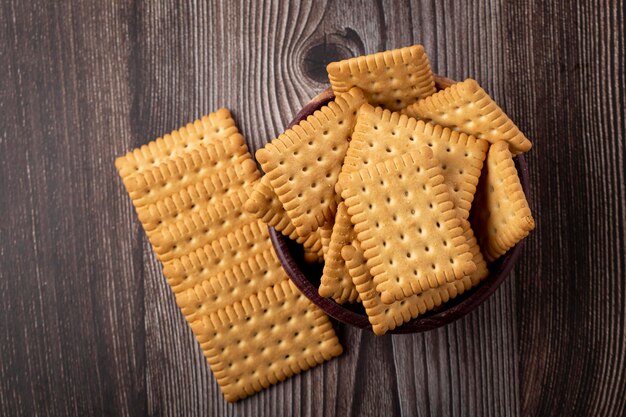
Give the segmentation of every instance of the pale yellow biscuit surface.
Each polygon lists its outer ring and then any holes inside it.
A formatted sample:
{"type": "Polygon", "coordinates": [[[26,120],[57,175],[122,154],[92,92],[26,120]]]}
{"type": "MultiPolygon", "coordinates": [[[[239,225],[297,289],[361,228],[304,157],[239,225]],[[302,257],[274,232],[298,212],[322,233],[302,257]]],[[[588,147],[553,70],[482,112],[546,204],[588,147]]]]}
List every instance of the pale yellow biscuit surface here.
{"type": "Polygon", "coordinates": [[[410,116],[433,122],[450,128],[454,130],[471,134],[480,139],[485,139],[492,143],[503,140],[508,143],[512,152],[516,154],[530,150],[532,144],[513,122],[475,80],[469,79],[453,85],[427,98],[421,100],[407,107],[404,112],[410,116]]]}
{"type": "Polygon", "coordinates": [[[479,183],[475,206],[472,211],[472,223],[486,259],[490,262],[498,258],[524,238],[534,229],[535,223],[519,179],[511,153],[505,141],[495,143],[490,148],[484,169],[479,183]]]}
{"type": "Polygon", "coordinates": [[[461,278],[474,272],[476,268],[463,233],[460,220],[455,209],[437,161],[429,148],[423,147],[417,152],[411,152],[348,175],[343,186],[343,196],[358,239],[363,248],[367,263],[383,302],[390,303],[461,278]]]}
{"type": "Polygon", "coordinates": [[[420,99],[435,93],[435,84],[429,61],[422,45],[415,45],[407,47],[368,55],[331,63],[327,67],[330,83],[335,94],[344,93],[354,86],[362,89],[369,103],[376,105],[380,105],[392,110],[399,110],[420,99]]]}

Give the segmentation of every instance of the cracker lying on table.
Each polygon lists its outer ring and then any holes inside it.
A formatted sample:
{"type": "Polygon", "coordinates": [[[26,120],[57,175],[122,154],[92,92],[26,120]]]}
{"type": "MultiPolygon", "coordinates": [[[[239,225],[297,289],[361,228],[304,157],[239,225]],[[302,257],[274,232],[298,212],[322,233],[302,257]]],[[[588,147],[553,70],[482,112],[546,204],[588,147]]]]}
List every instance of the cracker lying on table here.
{"type": "Polygon", "coordinates": [[[335,94],[341,94],[353,87],[358,87],[363,91],[368,102],[376,105],[380,105],[392,110],[399,110],[420,99],[431,95],[436,92],[433,74],[427,56],[422,45],[414,45],[407,47],[353,58],[331,63],[327,67],[330,83],[335,94]]]}
{"type": "Polygon", "coordinates": [[[354,132],[344,162],[338,188],[340,188],[343,174],[357,171],[361,169],[412,151],[426,145],[431,148],[436,159],[440,162],[445,182],[450,188],[451,196],[463,219],[468,219],[476,188],[488,147],[488,142],[463,133],[455,132],[447,128],[417,120],[398,113],[364,104],[359,110],[354,132]]]}
{"type": "Polygon", "coordinates": [[[402,111],[410,116],[433,122],[450,128],[454,130],[471,134],[481,139],[485,139],[492,143],[503,140],[509,143],[512,154],[518,154],[530,150],[532,144],[513,122],[475,80],[469,79],[462,82],[457,83],[409,106],[402,111]]]}
{"type": "Polygon", "coordinates": [[[334,188],[354,125],[357,110],[365,100],[361,91],[355,88],[339,96],[334,100],[257,151],[256,156],[277,195],[300,236],[305,236],[334,217],[338,198],[335,193],[334,188]]]}
{"type": "MultiPolygon", "coordinates": [[[[195,149],[205,149],[206,145],[217,144],[224,141],[233,141],[240,147],[233,157],[242,156],[245,160],[247,148],[240,146],[245,144],[241,135],[228,109],[222,108],[196,121],[136,149],[116,161],[116,166],[120,175],[125,181],[133,174],[169,161],[178,156],[185,155],[195,149]]],[[[131,195],[136,200],[137,196],[131,195]]]]}
{"type": "MultiPolygon", "coordinates": [[[[269,240],[267,226],[254,216],[242,210],[251,188],[259,181],[259,174],[243,140],[227,110],[223,109],[126,155],[116,160],[116,165],[150,241],[163,266],[163,271],[176,297],[177,302],[196,335],[227,399],[231,401],[245,396],[340,353],[341,349],[326,316],[294,289],[280,264],[269,240]],[[276,353],[277,345],[283,357],[267,356],[275,365],[261,368],[240,378],[242,367],[247,366],[248,358],[244,352],[221,347],[224,340],[231,340],[235,333],[242,344],[257,346],[276,353]],[[246,329],[264,331],[283,324],[285,314],[291,317],[290,333],[274,332],[275,336],[259,338],[253,333],[246,333],[246,329]],[[238,367],[224,366],[236,362],[238,367]],[[230,332],[234,328],[244,331],[230,332]]],[[[322,250],[320,237],[318,250],[322,250]]]]}
{"type": "MultiPolygon", "coordinates": [[[[205,356],[227,400],[232,401],[244,398],[302,371],[322,363],[342,353],[342,348],[326,315],[297,290],[291,280],[286,280],[239,302],[210,314],[203,314],[190,325],[201,346],[205,356]]],[[[208,306],[211,299],[198,289],[196,302],[208,306]]]]}
{"type": "Polygon", "coordinates": [[[352,242],[353,236],[352,224],[347,212],[347,208],[342,201],[338,206],[335,222],[330,240],[329,248],[324,257],[325,262],[321,279],[321,283],[319,289],[319,294],[323,297],[332,297],[337,303],[342,304],[346,302],[354,302],[358,298],[358,294],[350,276],[349,272],[341,255],[342,248],[352,242]]]}
{"type": "Polygon", "coordinates": [[[490,147],[486,163],[479,183],[475,206],[472,210],[472,224],[476,231],[481,248],[487,261],[491,262],[498,258],[524,238],[534,229],[535,223],[519,179],[512,156],[506,141],[500,141],[490,147]]]}
{"type": "Polygon", "coordinates": [[[226,279],[231,288],[241,284],[252,286],[246,289],[248,294],[256,292],[268,285],[265,278],[270,276],[271,284],[284,279],[280,264],[276,258],[266,225],[258,220],[251,223],[242,225],[236,230],[186,255],[164,263],[163,272],[175,295],[208,282],[217,285],[226,279]]]}
{"type": "Polygon", "coordinates": [[[344,182],[342,194],[359,241],[363,247],[367,264],[383,302],[389,304],[393,302],[461,278],[474,272],[476,268],[458,217],[437,161],[428,147],[423,147],[417,152],[412,152],[347,175],[344,182]]]}

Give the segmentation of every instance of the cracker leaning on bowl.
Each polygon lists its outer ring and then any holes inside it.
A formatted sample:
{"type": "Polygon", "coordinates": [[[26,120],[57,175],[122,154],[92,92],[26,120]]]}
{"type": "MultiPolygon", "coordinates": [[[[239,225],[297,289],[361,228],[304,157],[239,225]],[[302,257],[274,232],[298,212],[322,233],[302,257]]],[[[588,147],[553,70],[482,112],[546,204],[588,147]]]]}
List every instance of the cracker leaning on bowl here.
{"type": "MultiPolygon", "coordinates": [[[[281,193],[285,195],[319,181],[324,182],[324,202],[335,208],[345,197],[351,224],[356,225],[356,233],[343,231],[330,241],[319,293],[340,303],[356,300],[355,288],[377,335],[386,332],[479,284],[488,274],[485,258],[493,262],[528,234],[535,226],[510,156],[530,150],[531,143],[474,79],[456,83],[436,93],[428,59],[420,45],[410,47],[346,60],[328,65],[329,79],[337,97],[359,87],[368,103],[359,106],[354,130],[340,133],[348,144],[338,182],[335,174],[337,167],[328,176],[328,168],[308,174],[307,183],[297,183],[293,174],[292,181],[280,181],[281,193]],[[442,179],[435,182],[442,187],[438,202],[423,182],[404,183],[401,176],[412,175],[411,169],[424,172],[434,169],[442,179]],[[393,242],[386,238],[393,230],[399,236],[412,236],[409,242],[393,242]],[[437,226],[428,230],[429,245],[421,236],[426,232],[416,219],[437,226]],[[454,235],[440,235],[442,224],[453,224],[454,235]],[[429,264],[430,271],[422,270],[420,262],[430,258],[440,260],[429,264]],[[488,147],[508,149],[509,157],[500,152],[492,154],[488,147]],[[430,147],[433,158],[423,156],[422,146],[430,147]],[[407,217],[401,210],[419,212],[420,216],[407,217]],[[509,201],[496,202],[508,192],[512,193],[509,201]],[[395,259],[406,245],[405,260],[395,259]],[[386,310],[397,303],[401,305],[394,314],[386,310]],[[391,320],[380,320],[380,310],[391,320]],[[349,261],[339,257],[338,253],[349,256],[349,261]],[[475,201],[477,187],[482,190],[475,201]],[[346,273],[353,284],[347,285],[346,273]]],[[[283,172],[297,173],[303,166],[316,166],[313,157],[309,160],[301,156],[297,163],[284,151],[281,160],[283,172]]],[[[324,211],[324,216],[308,213],[310,225],[318,225],[336,213],[333,209],[324,211]]],[[[308,140],[322,143],[323,137],[314,131],[308,140]]],[[[260,160],[267,159],[265,149],[256,153],[260,160]]],[[[306,204],[297,207],[301,210],[317,210],[306,204]]],[[[301,128],[299,122],[291,130],[301,128]]]]}

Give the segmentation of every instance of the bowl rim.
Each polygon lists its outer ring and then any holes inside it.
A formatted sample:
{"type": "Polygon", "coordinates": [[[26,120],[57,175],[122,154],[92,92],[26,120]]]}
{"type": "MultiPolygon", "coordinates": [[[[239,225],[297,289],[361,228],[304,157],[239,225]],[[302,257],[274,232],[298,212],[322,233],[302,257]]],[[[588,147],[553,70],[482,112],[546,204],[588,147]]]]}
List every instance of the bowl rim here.
{"type": "MultiPolygon", "coordinates": [[[[489,276],[476,286],[458,297],[458,302],[451,301],[450,307],[434,312],[430,312],[423,316],[419,316],[387,332],[387,334],[398,334],[417,333],[441,327],[459,319],[474,310],[493,294],[509,275],[520,256],[525,244],[525,239],[523,239],[491,265],[489,276]]],[[[338,321],[362,329],[372,329],[367,315],[353,311],[337,303],[333,300],[319,295],[318,288],[309,281],[298,265],[289,248],[288,238],[270,226],[269,234],[276,253],[284,269],[291,280],[306,297],[324,312],[338,321]]],[[[333,89],[328,88],[315,97],[300,110],[288,126],[289,128],[298,123],[312,113],[334,99],[333,89]]],[[[521,153],[514,158],[522,186],[528,200],[530,200],[530,186],[527,162],[521,153]]],[[[457,82],[435,74],[435,81],[438,91],[457,82]]]]}

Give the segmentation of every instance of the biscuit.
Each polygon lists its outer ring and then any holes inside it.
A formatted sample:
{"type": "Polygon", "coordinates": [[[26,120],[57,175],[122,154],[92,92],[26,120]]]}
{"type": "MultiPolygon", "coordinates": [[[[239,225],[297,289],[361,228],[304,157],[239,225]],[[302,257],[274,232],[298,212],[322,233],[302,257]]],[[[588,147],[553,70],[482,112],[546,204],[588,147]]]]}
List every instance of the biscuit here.
{"type": "Polygon", "coordinates": [[[263,148],[257,151],[256,156],[267,176],[274,190],[300,236],[305,236],[334,217],[338,198],[335,193],[334,189],[356,117],[356,111],[364,101],[363,92],[354,88],[334,100],[269,143],[263,148]]]}
{"type": "Polygon", "coordinates": [[[428,97],[408,106],[403,112],[410,116],[439,124],[461,132],[473,135],[480,139],[484,139],[492,143],[503,140],[508,143],[513,154],[518,154],[530,150],[532,144],[512,121],[495,102],[479,85],[474,79],[469,79],[453,85],[428,97]]]}
{"type": "Polygon", "coordinates": [[[322,257],[325,258],[327,253],[328,252],[334,225],[334,220],[328,221],[323,225],[318,228],[320,236],[320,240],[322,245],[322,257]]]}
{"type": "Polygon", "coordinates": [[[343,247],[351,243],[353,236],[352,225],[345,205],[342,201],[338,206],[334,227],[333,227],[328,250],[324,257],[324,266],[319,289],[319,294],[323,297],[332,297],[337,303],[342,304],[346,302],[353,302],[357,299],[358,295],[344,261],[340,254],[343,247]]]}
{"type": "Polygon", "coordinates": [[[254,183],[248,199],[244,205],[244,209],[283,234],[298,243],[303,245],[306,254],[305,258],[312,262],[321,262],[323,259],[323,240],[319,230],[315,230],[306,236],[301,236],[296,232],[295,227],[289,218],[282,205],[272,188],[268,177],[264,176],[261,180],[254,183]]]}
{"type": "Polygon", "coordinates": [[[432,149],[434,155],[440,162],[445,182],[450,188],[452,200],[462,219],[468,218],[483,163],[488,147],[488,142],[463,133],[455,132],[447,128],[417,120],[398,113],[364,104],[359,110],[355,129],[346,156],[337,189],[341,189],[342,174],[357,171],[361,169],[412,151],[426,145],[432,149]]]}
{"type": "MultiPolygon", "coordinates": [[[[242,209],[253,187],[260,183],[259,174],[243,140],[233,123],[223,120],[228,111],[222,110],[115,160],[116,165],[154,250],[164,266],[163,271],[182,311],[196,333],[206,356],[228,400],[242,398],[259,389],[340,353],[341,349],[327,318],[293,288],[279,262],[269,239],[267,225],[242,209]],[[281,324],[286,313],[296,322],[289,328],[308,336],[301,341],[296,334],[280,339],[280,350],[294,359],[269,357],[279,365],[245,376],[245,383],[233,382],[231,369],[224,370],[224,363],[246,363],[249,355],[238,356],[227,348],[215,351],[213,347],[233,336],[228,329],[237,328],[273,328],[281,324]]],[[[276,351],[275,338],[258,339],[244,331],[236,335],[244,345],[255,344],[269,350],[276,351]]],[[[322,256],[321,236],[303,239],[322,256]]]]}
{"type": "Polygon", "coordinates": [[[323,257],[320,258],[319,253],[316,251],[307,248],[303,248],[303,258],[306,263],[312,264],[319,263],[323,262],[323,257]]]}
{"type": "MultiPolygon", "coordinates": [[[[226,277],[233,288],[239,282],[249,285],[259,285],[263,280],[252,280],[251,277],[258,275],[283,278],[281,273],[268,273],[270,266],[281,267],[275,260],[275,256],[266,225],[257,220],[249,224],[244,224],[231,233],[209,243],[184,256],[164,263],[163,272],[174,293],[178,294],[188,289],[196,287],[206,281],[217,280],[221,282],[226,277]]],[[[258,288],[250,292],[257,292],[258,288]]]]}
{"type": "Polygon", "coordinates": [[[429,147],[423,147],[417,152],[412,152],[350,174],[343,186],[343,196],[358,239],[362,246],[368,266],[382,301],[387,304],[461,278],[474,272],[476,268],[458,217],[437,161],[429,147]]]}
{"type": "Polygon", "coordinates": [[[245,211],[253,214],[267,224],[291,239],[303,243],[306,238],[298,236],[295,227],[287,215],[280,201],[276,195],[269,181],[269,177],[265,176],[252,187],[252,191],[244,206],[245,211]]]}
{"type": "Polygon", "coordinates": [[[434,78],[427,55],[420,44],[407,47],[353,58],[331,63],[327,67],[330,83],[335,94],[346,93],[351,87],[359,87],[364,93],[368,103],[385,107],[392,110],[399,110],[420,99],[431,95],[436,91],[434,78]]]}
{"type": "MultiPolygon", "coordinates": [[[[301,294],[288,279],[265,290],[212,313],[202,315],[191,323],[191,327],[198,340],[227,401],[242,399],[289,377],[341,354],[342,348],[326,315],[301,294]]],[[[197,303],[202,306],[209,306],[212,300],[200,288],[195,294],[197,303]]]]}
{"type": "MultiPolygon", "coordinates": [[[[228,109],[222,108],[200,119],[134,150],[116,160],[116,166],[120,176],[124,179],[137,172],[141,172],[148,168],[157,166],[164,162],[168,162],[172,159],[186,154],[195,149],[201,149],[209,145],[215,145],[222,141],[235,140],[240,144],[244,144],[242,135],[240,134],[228,109]]],[[[243,155],[248,151],[244,146],[241,150],[243,155]]]]}
{"type": "Polygon", "coordinates": [[[477,235],[480,246],[487,261],[491,262],[498,258],[524,238],[534,229],[535,223],[519,179],[512,156],[506,141],[500,141],[490,147],[483,173],[480,179],[471,221],[477,235]]]}
{"type": "MultiPolygon", "coordinates": [[[[375,335],[382,335],[442,304],[452,299],[468,290],[486,276],[486,265],[481,275],[477,273],[475,279],[466,276],[460,280],[454,281],[426,291],[418,295],[413,295],[401,301],[396,301],[391,304],[386,304],[381,301],[380,294],[376,291],[372,277],[367,266],[358,240],[342,249],[342,255],[349,270],[375,335]],[[482,275],[482,279],[476,278],[482,275]]],[[[473,246],[478,249],[477,245],[473,246]]]]}

